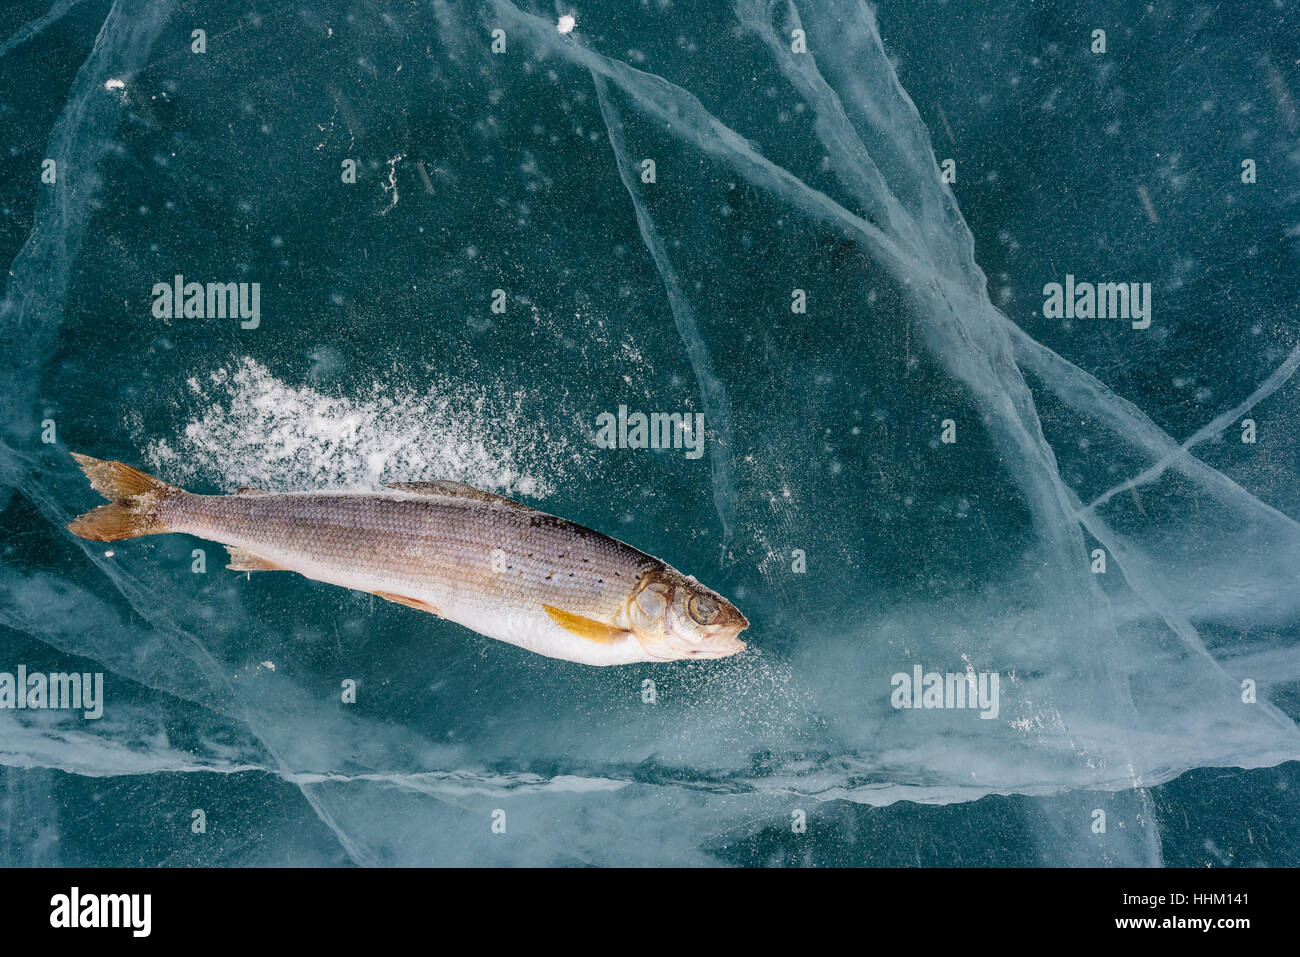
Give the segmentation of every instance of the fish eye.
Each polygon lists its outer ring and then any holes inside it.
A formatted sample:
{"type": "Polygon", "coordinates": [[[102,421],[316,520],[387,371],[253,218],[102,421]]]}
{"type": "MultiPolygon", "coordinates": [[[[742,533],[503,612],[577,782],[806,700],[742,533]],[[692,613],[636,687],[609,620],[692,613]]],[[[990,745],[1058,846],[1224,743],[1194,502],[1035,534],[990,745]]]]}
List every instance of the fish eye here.
{"type": "Polygon", "coordinates": [[[698,624],[707,625],[713,623],[717,618],[720,612],[720,606],[715,600],[705,595],[695,595],[689,600],[688,609],[691,616],[698,624]]]}

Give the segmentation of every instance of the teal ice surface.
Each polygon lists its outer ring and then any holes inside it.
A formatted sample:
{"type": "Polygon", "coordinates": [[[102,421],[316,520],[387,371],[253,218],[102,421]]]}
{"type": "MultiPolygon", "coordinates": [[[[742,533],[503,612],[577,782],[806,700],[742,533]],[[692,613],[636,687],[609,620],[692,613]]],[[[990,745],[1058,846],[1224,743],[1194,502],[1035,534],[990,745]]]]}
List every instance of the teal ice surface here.
{"type": "Polygon", "coordinates": [[[552,8],[498,4],[243,6],[85,1],[10,5],[0,15],[0,250],[8,267],[0,323],[0,670],[104,672],[104,714],[0,710],[0,860],[12,864],[1081,864],[1221,866],[1298,863],[1300,492],[1296,476],[1298,34],[1286,7],[1136,3],[879,4],[878,27],[855,2],[582,4],[565,36],[552,8]],[[279,573],[233,575],[217,548],[179,535],[102,545],[70,539],[62,524],[96,502],[66,450],[128,461],[196,492],[373,487],[385,481],[455,479],[521,499],[658,555],[733,600],[750,619],[749,653],[721,661],[597,670],[541,658],[400,607],[279,573]],[[705,415],[705,452],[600,447],[597,419],[618,410],[705,415]],[[1045,286],[1073,281],[1151,284],[1151,322],[1045,316],[1045,286]],[[235,318],[157,317],[154,290],[182,275],[192,283],[259,283],[257,328],[235,318]],[[999,676],[997,717],[970,709],[895,708],[897,683],[921,671],[999,676]]]}

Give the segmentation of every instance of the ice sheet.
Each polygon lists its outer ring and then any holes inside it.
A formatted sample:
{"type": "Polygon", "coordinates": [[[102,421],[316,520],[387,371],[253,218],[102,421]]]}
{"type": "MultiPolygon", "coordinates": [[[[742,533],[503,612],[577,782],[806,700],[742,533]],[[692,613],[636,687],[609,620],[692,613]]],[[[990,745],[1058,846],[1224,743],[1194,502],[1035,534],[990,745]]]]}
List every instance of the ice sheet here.
{"type": "MultiPolygon", "coordinates": [[[[1265,768],[1300,758],[1295,724],[1300,551],[1290,401],[1298,356],[1286,287],[1253,289],[1246,312],[1273,314],[1272,345],[1221,363],[1207,401],[1143,411],[1141,396],[1198,363],[1120,326],[1066,340],[1028,305],[993,304],[966,220],[869,7],[850,1],[578,10],[573,33],[558,32],[553,11],[497,2],[241,14],[205,7],[209,53],[187,52],[194,12],[120,0],[109,11],[44,148],[65,170],[41,195],[5,288],[2,355],[6,548],[0,562],[0,623],[15,655],[108,673],[105,720],[5,714],[7,860],[49,862],[70,834],[96,833],[92,810],[56,810],[52,772],[104,782],[103,803],[192,804],[193,779],[215,777],[207,802],[249,801],[220,821],[207,861],[249,862],[249,830],[262,826],[269,856],[302,845],[315,863],[718,863],[739,847],[849,803],[963,805],[997,794],[1027,797],[1008,812],[1042,863],[1160,864],[1165,856],[1152,790],[1193,768],[1265,768]],[[191,573],[192,540],[173,537],[105,546],[70,539],[61,526],[92,500],[65,449],[141,463],[194,490],[368,486],[394,480],[452,478],[508,492],[634,543],[724,591],[751,617],[750,655],[715,663],[594,670],[534,657],[413,612],[287,576],[233,576],[208,545],[209,574],[191,573]],[[703,411],[709,429],[705,457],[596,448],[595,417],[618,408],[703,411]],[[147,292],[179,271],[198,280],[263,282],[262,324],[154,319],[147,292]],[[890,679],[915,667],[1001,676],[999,715],[894,708],[890,679]],[[1267,440],[1249,447],[1236,437],[1247,413],[1267,422],[1267,440]],[[307,807],[309,822],[276,820],[284,801],[307,807]],[[339,701],[344,678],[358,682],[358,704],[339,701]],[[808,292],[808,314],[791,312],[793,288],[808,292]],[[345,158],[359,161],[355,185],[339,179],[345,158]],[[45,419],[58,423],[56,446],[38,439],[45,419]]],[[[1020,266],[1031,296],[1073,252],[1048,224],[1025,224],[1039,267],[1020,266]]],[[[1,66],[38,56],[65,3],[3,43],[1,66]]],[[[1163,317],[1195,350],[1236,334],[1163,317]]],[[[1059,81],[1084,90],[1094,66],[1065,63],[1059,81]]],[[[1158,193],[1165,219],[1198,199],[1158,193]]],[[[144,861],[177,860],[178,850],[145,844],[144,861]]],[[[1284,142],[1284,113],[1254,136],[1284,142]]],[[[1216,122],[1189,101],[1178,122],[1216,122]]],[[[1143,245],[1142,217],[1115,241],[1143,245]]]]}

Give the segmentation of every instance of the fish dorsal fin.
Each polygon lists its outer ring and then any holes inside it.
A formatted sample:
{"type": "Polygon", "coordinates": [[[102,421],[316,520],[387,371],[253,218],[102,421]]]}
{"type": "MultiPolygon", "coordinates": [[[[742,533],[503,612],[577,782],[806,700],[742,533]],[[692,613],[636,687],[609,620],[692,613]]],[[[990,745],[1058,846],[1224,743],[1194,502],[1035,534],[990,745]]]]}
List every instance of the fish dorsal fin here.
{"type": "Polygon", "coordinates": [[[463,483],[450,480],[441,480],[432,482],[398,482],[385,484],[385,488],[408,493],[461,499],[469,501],[477,501],[505,508],[534,511],[531,507],[496,494],[484,491],[463,483]]]}
{"type": "Polygon", "coordinates": [[[267,495],[270,494],[262,490],[250,487],[241,487],[236,490],[234,494],[238,496],[260,496],[267,495]]]}
{"type": "Polygon", "coordinates": [[[595,620],[544,604],[543,607],[548,616],[563,628],[587,640],[602,644],[611,644],[629,636],[631,632],[608,625],[595,620]]]}
{"type": "Polygon", "coordinates": [[[270,570],[288,570],[284,566],[255,554],[246,549],[236,546],[226,546],[231,561],[226,567],[231,570],[243,572],[270,570]]]}

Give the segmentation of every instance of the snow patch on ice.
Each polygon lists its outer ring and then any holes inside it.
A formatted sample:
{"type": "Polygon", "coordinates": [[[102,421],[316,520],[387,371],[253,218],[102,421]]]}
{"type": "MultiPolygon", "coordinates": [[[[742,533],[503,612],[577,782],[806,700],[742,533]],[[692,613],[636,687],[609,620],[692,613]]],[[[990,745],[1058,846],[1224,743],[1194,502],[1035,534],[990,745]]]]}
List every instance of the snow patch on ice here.
{"type": "Polygon", "coordinates": [[[552,496],[574,454],[564,433],[552,433],[542,418],[528,414],[520,397],[486,386],[436,378],[423,389],[377,381],[362,393],[346,395],[282,381],[255,359],[245,357],[204,377],[191,377],[187,383],[194,412],[182,435],[149,440],[144,452],[152,467],[175,484],[202,481],[274,491],[298,491],[328,488],[377,488],[386,482],[451,479],[486,489],[533,498],[552,496]]]}

